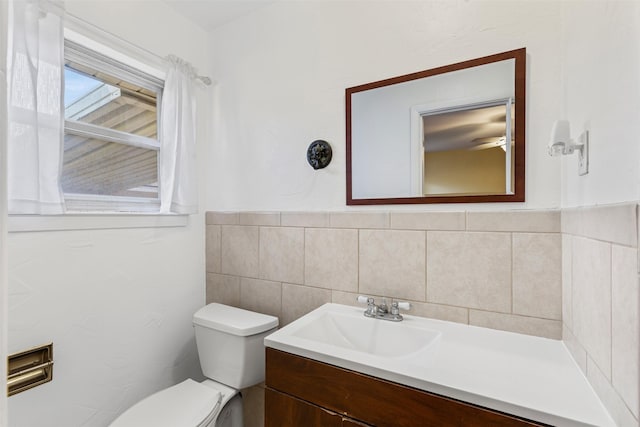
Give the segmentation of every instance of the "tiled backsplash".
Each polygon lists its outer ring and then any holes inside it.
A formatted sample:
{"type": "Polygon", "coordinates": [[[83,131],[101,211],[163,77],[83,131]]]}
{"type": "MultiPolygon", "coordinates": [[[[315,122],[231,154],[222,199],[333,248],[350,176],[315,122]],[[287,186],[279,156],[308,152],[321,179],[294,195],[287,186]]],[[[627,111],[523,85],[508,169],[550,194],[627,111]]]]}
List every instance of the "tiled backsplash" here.
{"type": "Polygon", "coordinates": [[[326,302],[336,302],[355,305],[356,295],[384,296],[412,302],[411,314],[559,339],[561,335],[561,243],[559,211],[511,211],[507,212],[425,212],[421,213],[387,212],[325,212],[315,213],[267,212],[207,213],[207,301],[224,303],[278,316],[283,326],[326,302]]]}
{"type": "MultiPolygon", "coordinates": [[[[634,203],[601,207],[548,211],[458,212],[322,212],[318,213],[260,212],[207,212],[207,302],[220,302],[278,316],[283,326],[328,301],[354,305],[358,294],[391,297],[412,302],[411,314],[563,340],[619,426],[638,426],[640,307],[638,206],[634,203]]],[[[263,393],[259,386],[245,392],[245,410],[248,426],[262,426],[263,393]]]]}
{"type": "Polygon", "coordinates": [[[640,337],[640,289],[638,253],[638,211],[636,203],[589,208],[571,209],[562,211],[563,289],[563,339],[586,376],[619,426],[638,427],[640,407],[639,396],[640,380],[638,367],[640,363],[639,343],[640,337]]]}

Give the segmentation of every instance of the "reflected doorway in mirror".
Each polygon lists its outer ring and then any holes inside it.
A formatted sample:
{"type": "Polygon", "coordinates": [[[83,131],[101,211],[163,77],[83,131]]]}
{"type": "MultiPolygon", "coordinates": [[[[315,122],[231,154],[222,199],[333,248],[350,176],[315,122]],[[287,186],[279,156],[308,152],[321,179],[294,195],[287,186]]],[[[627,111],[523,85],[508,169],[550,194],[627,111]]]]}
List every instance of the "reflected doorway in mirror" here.
{"type": "Polygon", "coordinates": [[[514,108],[511,98],[441,109],[433,109],[417,107],[412,108],[412,125],[420,128],[412,142],[412,167],[415,171],[412,175],[412,194],[424,196],[440,195],[446,196],[484,194],[488,195],[513,194],[514,178],[513,170],[514,154],[513,144],[515,125],[513,116],[514,108]]]}

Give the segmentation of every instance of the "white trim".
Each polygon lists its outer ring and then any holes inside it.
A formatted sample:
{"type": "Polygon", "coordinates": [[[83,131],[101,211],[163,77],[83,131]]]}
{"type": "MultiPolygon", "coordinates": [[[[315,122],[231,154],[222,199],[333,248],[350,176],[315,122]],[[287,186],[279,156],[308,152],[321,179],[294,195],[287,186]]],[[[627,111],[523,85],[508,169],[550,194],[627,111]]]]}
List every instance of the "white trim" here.
{"type": "MultiPolygon", "coordinates": [[[[64,38],[92,50],[100,53],[110,58],[128,65],[162,80],[166,80],[166,72],[162,71],[160,61],[154,61],[154,65],[140,61],[122,53],[102,43],[97,42],[93,39],[67,27],[68,22],[65,22],[64,34],[64,38]]],[[[88,31],[88,28],[83,28],[83,30],[88,31]]],[[[111,43],[116,40],[110,40],[111,43]]]]}
{"type": "Polygon", "coordinates": [[[107,229],[140,228],[181,227],[188,225],[189,220],[187,215],[131,214],[68,214],[61,215],[9,215],[8,220],[8,233],[25,232],[56,231],[107,229]]]}
{"type": "Polygon", "coordinates": [[[99,86],[86,95],[76,100],[72,103],[64,108],[64,116],[69,120],[78,120],[96,110],[116,99],[120,97],[122,92],[120,88],[101,82],[100,86],[99,86]]]}
{"type": "MultiPolygon", "coordinates": [[[[99,51],[74,42],[65,38],[64,43],[65,61],[75,62],[101,72],[112,77],[118,78],[132,84],[136,85],[154,92],[161,92],[164,86],[164,80],[156,77],[140,69],[130,65],[134,61],[131,57],[125,61],[118,61],[104,54],[99,51]]],[[[78,70],[81,74],[84,71],[78,70]]]]}
{"type": "Polygon", "coordinates": [[[92,194],[83,194],[65,193],[65,213],[70,214],[101,213],[124,214],[158,214],[160,211],[160,203],[159,196],[154,198],[136,197],[116,196],[92,194]]]}
{"type": "Polygon", "coordinates": [[[511,115],[513,98],[510,96],[506,102],[506,114],[505,149],[505,193],[510,195],[514,194],[514,190],[512,187],[512,158],[513,154],[511,137],[512,131],[511,127],[512,119],[511,115]]]}
{"type": "Polygon", "coordinates": [[[425,158],[423,140],[424,142],[424,123],[422,117],[422,106],[411,106],[410,129],[411,134],[410,159],[410,194],[414,197],[423,197],[424,173],[424,162],[425,158]]]}
{"type": "Polygon", "coordinates": [[[130,146],[149,150],[160,151],[160,142],[156,139],[146,137],[99,126],[88,123],[71,120],[65,120],[64,127],[64,132],[76,135],[130,146]]]}

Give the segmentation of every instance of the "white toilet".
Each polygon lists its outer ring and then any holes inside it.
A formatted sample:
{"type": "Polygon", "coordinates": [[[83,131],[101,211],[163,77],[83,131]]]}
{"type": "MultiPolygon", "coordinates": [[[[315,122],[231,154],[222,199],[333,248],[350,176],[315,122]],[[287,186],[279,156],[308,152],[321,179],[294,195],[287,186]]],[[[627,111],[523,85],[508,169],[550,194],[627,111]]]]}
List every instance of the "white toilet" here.
{"type": "Polygon", "coordinates": [[[263,382],[265,373],[264,346],[264,338],[277,329],[278,321],[276,317],[257,313],[220,304],[212,303],[194,313],[193,322],[198,352],[203,373],[208,379],[200,383],[190,379],[149,396],[128,409],[113,422],[109,427],[243,427],[241,396],[239,390],[263,382]]]}

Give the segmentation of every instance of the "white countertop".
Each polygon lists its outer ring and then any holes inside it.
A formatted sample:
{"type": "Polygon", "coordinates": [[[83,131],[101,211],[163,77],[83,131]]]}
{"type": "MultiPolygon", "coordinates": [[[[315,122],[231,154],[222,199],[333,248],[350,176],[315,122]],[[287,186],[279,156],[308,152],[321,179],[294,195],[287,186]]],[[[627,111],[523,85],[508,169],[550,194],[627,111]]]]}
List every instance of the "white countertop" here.
{"type": "Polygon", "coordinates": [[[266,346],[438,394],[556,426],[582,426],[615,427],[615,424],[589,384],[562,341],[548,339],[437,320],[405,315],[402,322],[395,323],[377,319],[366,319],[371,322],[384,322],[403,327],[418,327],[440,332],[441,336],[426,350],[416,354],[420,357],[396,356],[379,356],[332,345],[321,340],[303,338],[295,334],[328,312],[361,319],[364,309],[336,304],[326,304],[265,338],[266,346]]]}

